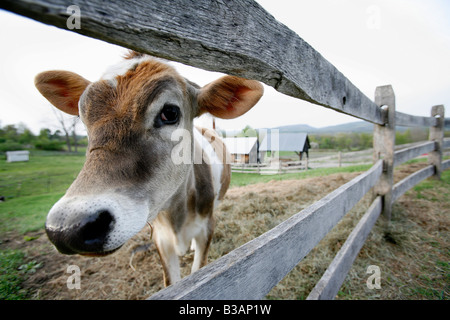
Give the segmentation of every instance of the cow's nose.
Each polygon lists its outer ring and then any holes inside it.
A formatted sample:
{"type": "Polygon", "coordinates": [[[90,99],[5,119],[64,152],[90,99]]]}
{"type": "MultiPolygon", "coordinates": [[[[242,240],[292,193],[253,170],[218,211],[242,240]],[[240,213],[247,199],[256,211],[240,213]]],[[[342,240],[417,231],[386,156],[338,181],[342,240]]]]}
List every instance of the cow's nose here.
{"type": "Polygon", "coordinates": [[[105,240],[114,223],[114,220],[111,214],[105,210],[96,212],[95,214],[86,217],[81,221],[80,225],[79,232],[76,236],[78,237],[80,242],[83,246],[87,248],[94,247],[103,246],[105,240]]]}
{"type": "Polygon", "coordinates": [[[108,235],[113,228],[115,223],[114,218],[108,210],[101,210],[89,215],[83,215],[79,222],[75,223],[70,226],[59,226],[56,224],[52,224],[52,221],[47,221],[46,226],[46,231],[50,240],[62,254],[100,254],[104,253],[104,245],[108,235]]]}

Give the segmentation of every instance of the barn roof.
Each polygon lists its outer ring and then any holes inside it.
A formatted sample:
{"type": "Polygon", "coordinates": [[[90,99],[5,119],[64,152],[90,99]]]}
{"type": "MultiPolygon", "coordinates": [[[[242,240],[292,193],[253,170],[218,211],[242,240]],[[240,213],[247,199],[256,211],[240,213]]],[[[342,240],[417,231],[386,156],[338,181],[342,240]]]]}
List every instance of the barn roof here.
{"type": "Polygon", "coordinates": [[[278,133],[279,138],[276,144],[276,135],[271,136],[270,131],[262,142],[259,149],[261,151],[297,151],[295,152],[303,151],[310,148],[309,139],[307,133],[288,133],[282,132],[278,133]]]}
{"type": "Polygon", "coordinates": [[[228,150],[231,154],[249,154],[252,149],[256,143],[258,138],[254,137],[232,137],[230,138],[226,138],[222,139],[224,142],[228,150]]]}

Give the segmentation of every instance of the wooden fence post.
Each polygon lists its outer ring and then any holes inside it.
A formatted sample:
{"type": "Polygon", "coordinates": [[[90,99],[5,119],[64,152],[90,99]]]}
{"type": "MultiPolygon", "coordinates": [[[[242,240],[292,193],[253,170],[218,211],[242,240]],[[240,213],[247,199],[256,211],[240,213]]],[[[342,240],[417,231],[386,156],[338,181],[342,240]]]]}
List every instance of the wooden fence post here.
{"type": "Polygon", "coordinates": [[[383,159],[383,173],[380,178],[374,189],[375,196],[379,195],[382,196],[383,202],[383,213],[388,222],[391,218],[392,202],[393,174],[394,168],[395,136],[395,97],[393,89],[391,85],[377,87],[375,93],[375,104],[381,107],[386,106],[387,115],[385,125],[379,125],[375,124],[374,129],[373,143],[374,155],[374,163],[380,159],[383,159]]]}
{"type": "Polygon", "coordinates": [[[437,105],[432,107],[431,112],[431,117],[436,118],[436,125],[430,127],[429,140],[431,141],[435,141],[436,145],[435,151],[430,152],[428,160],[429,164],[435,166],[435,173],[434,177],[437,179],[440,179],[442,170],[442,155],[444,132],[445,110],[444,105],[437,105]]]}

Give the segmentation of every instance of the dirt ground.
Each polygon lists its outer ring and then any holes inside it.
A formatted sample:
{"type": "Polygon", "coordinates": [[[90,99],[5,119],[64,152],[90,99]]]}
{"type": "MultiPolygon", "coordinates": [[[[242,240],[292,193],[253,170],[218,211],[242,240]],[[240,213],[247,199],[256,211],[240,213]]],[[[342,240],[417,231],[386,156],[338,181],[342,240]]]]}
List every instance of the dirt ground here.
{"type": "MultiPolygon", "coordinates": [[[[27,236],[37,239],[25,242],[23,235],[8,234],[2,236],[1,248],[22,249],[27,255],[27,260],[42,264],[25,282],[23,286],[32,292],[31,299],[145,299],[163,288],[162,270],[156,249],[150,238],[150,228],[146,227],[113,255],[101,258],[90,258],[78,256],[68,256],[59,254],[49,242],[43,230],[27,236]],[[66,271],[69,265],[79,266],[81,273],[81,289],[68,289],[67,281],[71,274],[66,271]]],[[[275,181],[230,189],[216,213],[216,228],[209,255],[209,262],[213,261],[277,225],[292,215],[298,212],[358,175],[360,173],[346,173],[300,180],[275,181]]],[[[268,297],[275,299],[305,299],[305,293],[312,288],[331,260],[357,221],[370,204],[367,199],[362,201],[352,210],[356,218],[343,223],[323,244],[327,249],[317,249],[308,256],[311,261],[296,267],[290,275],[271,291],[268,297]],[[320,254],[330,251],[324,257],[320,254]]],[[[401,170],[396,176],[396,181],[419,169],[424,164],[413,164],[401,170]]],[[[193,258],[193,253],[189,252],[181,261],[183,275],[188,275],[193,258]]],[[[414,203],[410,201],[408,209],[413,210],[414,203]]],[[[362,299],[371,297],[355,297],[362,299]]]]}

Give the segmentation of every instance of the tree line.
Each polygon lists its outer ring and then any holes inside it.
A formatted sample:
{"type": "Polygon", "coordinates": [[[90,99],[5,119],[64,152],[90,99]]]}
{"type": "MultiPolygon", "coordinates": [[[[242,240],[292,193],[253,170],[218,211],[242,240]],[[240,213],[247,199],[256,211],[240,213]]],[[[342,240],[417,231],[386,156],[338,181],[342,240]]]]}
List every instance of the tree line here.
{"type": "MultiPolygon", "coordinates": [[[[78,152],[77,151],[78,146],[87,146],[87,137],[81,137],[75,134],[75,130],[67,130],[62,126],[63,130],[57,129],[53,131],[47,128],[42,128],[38,135],[34,135],[32,131],[23,124],[11,124],[2,127],[0,124],[0,152],[19,150],[34,148],[42,150],[78,152]]],[[[309,138],[313,148],[324,149],[330,149],[344,151],[357,151],[372,148],[373,142],[373,133],[338,133],[336,134],[310,134],[309,138]]],[[[428,128],[411,128],[406,130],[396,132],[396,145],[428,140],[428,128]]],[[[259,137],[260,134],[259,129],[254,129],[248,126],[235,136],[246,137],[259,137]]],[[[222,132],[223,136],[226,136],[226,132],[222,132]]]]}
{"type": "MultiPolygon", "coordinates": [[[[319,149],[330,149],[342,151],[358,151],[368,149],[373,147],[373,133],[358,133],[352,132],[354,133],[321,134],[315,134],[309,135],[310,142],[317,143],[319,149]]],[[[396,131],[396,145],[418,142],[428,140],[429,132],[429,128],[409,128],[402,131],[396,131]]]]}
{"type": "Polygon", "coordinates": [[[58,129],[53,131],[47,128],[42,128],[37,136],[33,132],[23,124],[10,124],[5,126],[0,126],[0,152],[13,151],[18,150],[31,149],[33,148],[41,150],[58,151],[63,151],[65,150],[70,152],[74,151],[77,152],[78,146],[87,146],[87,138],[78,136],[77,136],[74,130],[70,136],[58,129]]]}

